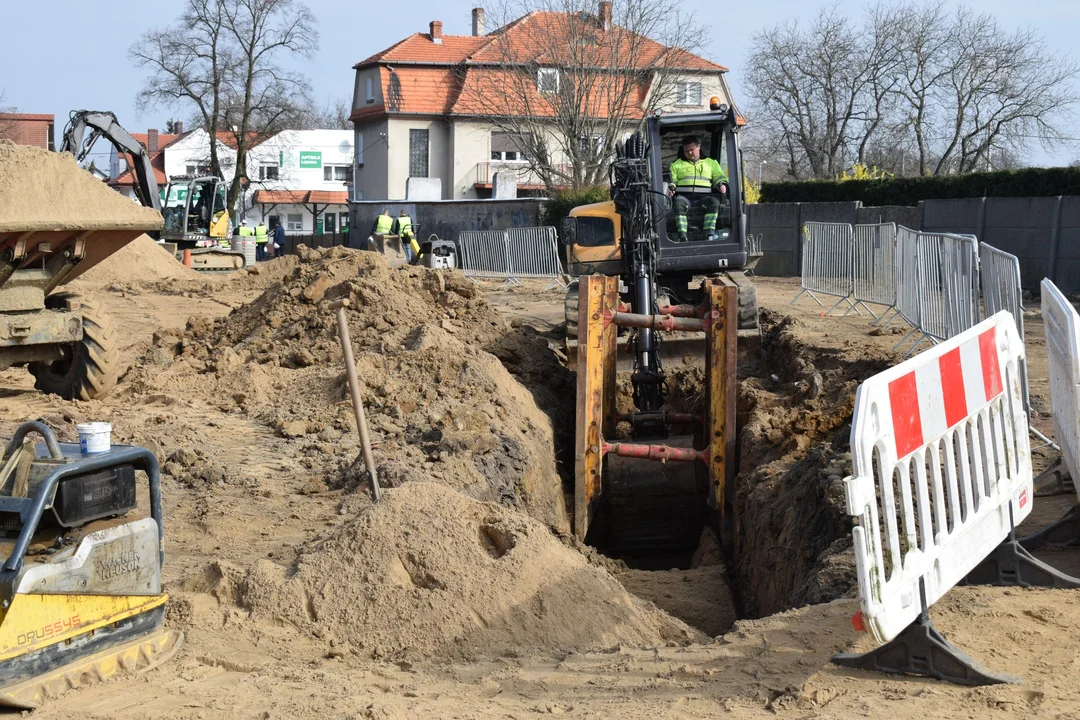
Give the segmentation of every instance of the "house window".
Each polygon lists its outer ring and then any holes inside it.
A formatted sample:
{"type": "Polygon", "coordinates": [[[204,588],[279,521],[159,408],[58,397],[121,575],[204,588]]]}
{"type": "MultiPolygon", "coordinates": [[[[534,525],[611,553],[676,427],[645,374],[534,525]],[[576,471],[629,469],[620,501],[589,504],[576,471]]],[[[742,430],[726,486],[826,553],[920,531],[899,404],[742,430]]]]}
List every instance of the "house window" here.
{"type": "Polygon", "coordinates": [[[410,139],[409,158],[409,177],[428,177],[429,132],[425,129],[410,129],[409,134],[410,139]]]}
{"type": "Polygon", "coordinates": [[[262,165],[259,169],[259,177],[260,181],[273,180],[279,180],[279,167],[276,165],[262,165]]]}
{"type": "Polygon", "coordinates": [[[356,133],[355,140],[355,163],[358,167],[362,167],[364,163],[364,134],[362,132],[356,133]]]}
{"type": "Polygon", "coordinates": [[[522,137],[512,133],[495,132],[491,133],[491,161],[527,161],[528,157],[522,149],[527,146],[522,137]]]}
{"type": "Polygon", "coordinates": [[[557,93],[559,90],[560,79],[559,70],[554,68],[539,68],[537,78],[537,90],[541,93],[557,93]]]}
{"type": "Polygon", "coordinates": [[[679,105],[698,106],[702,105],[701,82],[680,82],[676,84],[676,101],[679,105]]]}
{"type": "Polygon", "coordinates": [[[583,156],[600,156],[604,143],[603,137],[599,136],[582,136],[580,139],[580,151],[583,156]]]}
{"type": "Polygon", "coordinates": [[[323,214],[324,226],[324,232],[330,234],[336,233],[336,214],[328,212],[323,214]]]}
{"type": "Polygon", "coordinates": [[[185,174],[189,176],[202,176],[210,174],[210,167],[207,165],[187,165],[185,168],[185,174]]]}
{"type": "Polygon", "coordinates": [[[302,222],[302,214],[291,214],[287,214],[286,229],[290,231],[302,231],[303,227],[302,222]]]}
{"type": "Polygon", "coordinates": [[[371,104],[375,102],[374,79],[373,77],[368,77],[366,80],[366,103],[371,104]]]}
{"type": "Polygon", "coordinates": [[[349,226],[349,212],[340,212],[339,215],[339,226],[342,232],[347,231],[349,226]]]}
{"type": "Polygon", "coordinates": [[[187,165],[185,169],[185,174],[193,177],[196,173],[196,165],[187,165]]]}
{"type": "Polygon", "coordinates": [[[335,181],[340,182],[350,182],[352,179],[352,167],[345,165],[324,165],[324,181],[329,182],[335,181]]]}

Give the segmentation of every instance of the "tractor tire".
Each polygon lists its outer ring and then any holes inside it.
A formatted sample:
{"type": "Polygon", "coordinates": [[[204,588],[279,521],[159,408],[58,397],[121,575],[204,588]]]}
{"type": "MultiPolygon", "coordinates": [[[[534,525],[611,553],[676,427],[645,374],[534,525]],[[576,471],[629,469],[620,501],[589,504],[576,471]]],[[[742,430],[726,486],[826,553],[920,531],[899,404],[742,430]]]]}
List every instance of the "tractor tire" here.
{"type": "Polygon", "coordinates": [[[51,362],[34,362],[28,364],[28,369],[35,379],[35,388],[47,394],[55,394],[67,400],[90,400],[102,397],[112,390],[118,381],[120,360],[119,337],[112,320],[93,296],[79,296],[66,293],[59,293],[46,298],[45,304],[47,309],[62,309],[69,298],[78,298],[82,313],[83,340],[63,346],[64,358],[51,362]]]}
{"type": "Polygon", "coordinates": [[[564,300],[564,310],[566,334],[567,338],[578,338],[579,304],[579,287],[576,281],[568,287],[564,300]]]}
{"type": "Polygon", "coordinates": [[[742,271],[730,271],[727,276],[736,284],[738,289],[737,302],[738,309],[737,314],[737,330],[759,330],[759,309],[756,294],[756,287],[742,271]]]}

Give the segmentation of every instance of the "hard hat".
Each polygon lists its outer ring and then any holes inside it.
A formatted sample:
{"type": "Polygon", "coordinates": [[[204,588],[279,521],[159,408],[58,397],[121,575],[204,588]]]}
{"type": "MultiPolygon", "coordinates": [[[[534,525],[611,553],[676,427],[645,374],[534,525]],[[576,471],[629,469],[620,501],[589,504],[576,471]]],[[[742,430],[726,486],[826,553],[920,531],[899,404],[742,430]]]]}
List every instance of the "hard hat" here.
{"type": "Polygon", "coordinates": [[[243,219],[241,224],[246,226],[248,223],[249,222],[245,219],[243,219]]]}

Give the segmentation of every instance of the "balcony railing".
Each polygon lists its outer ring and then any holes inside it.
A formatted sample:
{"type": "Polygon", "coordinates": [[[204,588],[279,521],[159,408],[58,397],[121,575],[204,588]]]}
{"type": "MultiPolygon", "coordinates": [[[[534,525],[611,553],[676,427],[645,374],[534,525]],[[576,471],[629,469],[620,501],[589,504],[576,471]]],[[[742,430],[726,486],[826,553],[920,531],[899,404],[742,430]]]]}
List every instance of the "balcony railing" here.
{"type": "MultiPolygon", "coordinates": [[[[544,182],[528,163],[508,161],[489,161],[476,163],[474,185],[479,186],[491,186],[495,172],[502,172],[512,173],[516,175],[518,187],[544,188],[544,182]]],[[[557,165],[558,172],[569,173],[572,167],[568,164],[557,165]]]]}

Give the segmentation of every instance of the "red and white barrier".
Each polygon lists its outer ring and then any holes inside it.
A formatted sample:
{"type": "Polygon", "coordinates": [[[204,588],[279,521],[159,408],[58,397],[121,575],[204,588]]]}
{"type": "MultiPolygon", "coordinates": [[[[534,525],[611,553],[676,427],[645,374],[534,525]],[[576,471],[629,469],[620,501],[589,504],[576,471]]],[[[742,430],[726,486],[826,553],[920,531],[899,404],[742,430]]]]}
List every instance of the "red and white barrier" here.
{"type": "Polygon", "coordinates": [[[891,641],[997,548],[1030,511],[1033,495],[1031,462],[1019,367],[1025,352],[1011,315],[1003,311],[972,328],[862,383],[857,393],[851,435],[854,475],[845,480],[848,511],[857,521],[853,533],[863,624],[880,643],[891,641]]]}

